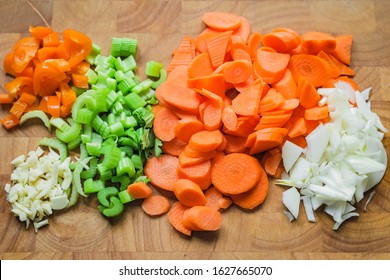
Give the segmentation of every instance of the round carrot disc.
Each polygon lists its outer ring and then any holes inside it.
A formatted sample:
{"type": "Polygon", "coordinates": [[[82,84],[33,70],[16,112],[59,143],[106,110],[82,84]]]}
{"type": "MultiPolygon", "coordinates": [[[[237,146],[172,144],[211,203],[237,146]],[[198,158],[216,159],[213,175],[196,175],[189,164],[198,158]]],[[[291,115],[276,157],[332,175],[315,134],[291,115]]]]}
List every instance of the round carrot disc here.
{"type": "Polygon", "coordinates": [[[215,187],[220,191],[225,194],[236,194],[243,193],[249,190],[254,187],[256,183],[260,180],[262,170],[260,165],[258,161],[253,157],[249,155],[241,153],[233,153],[225,156],[215,163],[212,169],[211,180],[215,187]]]}
{"type": "Polygon", "coordinates": [[[165,154],[158,157],[153,157],[148,160],[144,168],[145,175],[150,179],[153,185],[166,190],[172,191],[173,182],[174,184],[178,179],[177,173],[177,169],[179,166],[179,162],[178,157],[165,154]]]}

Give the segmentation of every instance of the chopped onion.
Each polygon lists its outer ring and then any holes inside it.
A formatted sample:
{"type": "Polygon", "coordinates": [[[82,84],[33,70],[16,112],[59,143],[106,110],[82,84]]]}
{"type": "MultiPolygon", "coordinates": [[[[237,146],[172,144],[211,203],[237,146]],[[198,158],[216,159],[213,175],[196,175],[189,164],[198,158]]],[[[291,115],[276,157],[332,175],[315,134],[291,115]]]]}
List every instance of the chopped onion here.
{"type": "MultiPolygon", "coordinates": [[[[332,216],[335,222],[333,229],[337,230],[344,221],[354,216],[358,216],[353,205],[363,199],[365,193],[381,181],[384,175],[387,165],[387,156],[382,140],[386,131],[377,114],[371,111],[368,99],[371,89],[367,89],[361,92],[353,90],[349,83],[339,82],[332,88],[324,88],[318,89],[318,93],[326,100],[329,110],[330,121],[325,124],[321,124],[306,137],[307,149],[300,151],[294,147],[287,140],[282,149],[283,161],[288,176],[284,176],[282,180],[277,180],[276,184],[292,187],[283,192],[283,203],[295,218],[299,215],[299,198],[302,198],[307,218],[310,222],[315,222],[314,212],[324,205],[323,211],[332,216]]],[[[375,192],[371,192],[368,203],[375,192]]]]}

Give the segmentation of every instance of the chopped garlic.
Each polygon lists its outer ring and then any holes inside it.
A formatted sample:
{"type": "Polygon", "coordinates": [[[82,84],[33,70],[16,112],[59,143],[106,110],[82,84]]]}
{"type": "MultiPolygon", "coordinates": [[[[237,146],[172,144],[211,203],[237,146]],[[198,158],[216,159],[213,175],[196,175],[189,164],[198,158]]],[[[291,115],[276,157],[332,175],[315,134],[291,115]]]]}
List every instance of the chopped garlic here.
{"type": "Polygon", "coordinates": [[[63,162],[60,161],[60,157],[56,152],[51,149],[48,154],[44,154],[43,149],[39,147],[34,151],[30,151],[27,156],[23,155],[17,157],[11,162],[15,167],[11,174],[11,184],[5,184],[5,190],[7,194],[7,199],[12,205],[11,211],[18,217],[21,222],[26,222],[26,229],[32,222],[36,231],[43,226],[48,224],[48,220],[44,218],[52,214],[54,210],[64,209],[67,205],[69,201],[68,196],[65,192],[71,186],[72,180],[72,173],[70,169],[70,157],[63,162]]]}

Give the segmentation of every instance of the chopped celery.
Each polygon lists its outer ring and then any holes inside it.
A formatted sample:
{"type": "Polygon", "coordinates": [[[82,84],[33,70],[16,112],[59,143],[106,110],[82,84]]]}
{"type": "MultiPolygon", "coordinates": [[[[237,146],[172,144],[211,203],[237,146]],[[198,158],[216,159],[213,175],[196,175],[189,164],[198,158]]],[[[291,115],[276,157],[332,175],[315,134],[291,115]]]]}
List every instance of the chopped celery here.
{"type": "Polygon", "coordinates": [[[166,81],[168,75],[167,74],[166,70],[163,68],[161,68],[160,71],[159,79],[155,81],[151,84],[151,88],[155,89],[164,82],[166,81]]]}
{"type": "Polygon", "coordinates": [[[66,143],[68,143],[74,140],[80,135],[81,129],[81,124],[77,122],[73,122],[69,129],[62,131],[58,129],[56,131],[56,135],[58,139],[66,143]]]}
{"type": "Polygon", "coordinates": [[[115,196],[119,193],[118,192],[117,188],[113,187],[107,187],[102,189],[98,192],[97,197],[99,201],[99,203],[105,207],[109,207],[109,203],[110,204],[108,200],[110,197],[115,196]]]}
{"type": "Polygon", "coordinates": [[[64,120],[63,119],[58,117],[59,118],[52,117],[50,120],[51,125],[52,125],[57,128],[61,131],[64,131],[69,129],[70,127],[70,125],[64,120]]]}
{"type": "Polygon", "coordinates": [[[91,84],[95,84],[97,82],[98,76],[95,71],[90,68],[87,71],[86,75],[88,78],[88,82],[91,86],[91,84]]]}
{"type": "Polygon", "coordinates": [[[116,172],[118,176],[121,176],[125,174],[126,173],[130,178],[134,177],[135,173],[135,167],[131,159],[127,157],[121,158],[116,168],[116,172]]]}
{"type": "Polygon", "coordinates": [[[81,135],[78,135],[80,136],[76,136],[78,137],[68,143],[67,148],[68,146],[68,150],[73,150],[80,146],[81,142],[82,144],[81,135]]]}
{"type": "Polygon", "coordinates": [[[39,110],[32,110],[34,111],[30,111],[22,115],[22,116],[20,119],[20,124],[22,124],[28,120],[31,119],[35,118],[39,118],[44,124],[48,129],[50,132],[51,128],[51,124],[49,119],[45,113],[43,111],[39,110]]]}
{"type": "Polygon", "coordinates": [[[164,66],[160,63],[155,61],[149,61],[146,63],[145,72],[146,76],[148,76],[158,78],[160,75],[160,71],[163,67],[164,66]]]}
{"type": "Polygon", "coordinates": [[[44,137],[46,138],[41,139],[39,143],[39,145],[46,146],[58,150],[60,157],[61,161],[63,161],[67,158],[68,154],[66,145],[61,141],[57,139],[53,138],[48,138],[44,137]]]}
{"type": "Polygon", "coordinates": [[[125,103],[130,109],[135,110],[146,105],[145,99],[144,101],[138,94],[131,92],[133,93],[131,93],[124,97],[124,101],[125,103]]]}
{"type": "Polygon", "coordinates": [[[87,170],[83,170],[80,175],[81,178],[83,179],[87,179],[92,178],[96,175],[97,169],[97,164],[99,159],[96,157],[92,157],[92,158],[89,163],[89,169],[87,170]]]}
{"type": "Polygon", "coordinates": [[[132,197],[127,191],[128,190],[124,190],[120,192],[119,191],[118,196],[122,204],[125,204],[135,200],[136,199],[132,197]]]}

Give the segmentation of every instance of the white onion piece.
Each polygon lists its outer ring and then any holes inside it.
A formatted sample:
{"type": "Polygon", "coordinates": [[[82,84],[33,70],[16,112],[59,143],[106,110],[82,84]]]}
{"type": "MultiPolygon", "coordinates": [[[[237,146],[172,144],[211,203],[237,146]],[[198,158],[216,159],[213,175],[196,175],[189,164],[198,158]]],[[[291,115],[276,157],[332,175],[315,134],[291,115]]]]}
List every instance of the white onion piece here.
{"type": "Polygon", "coordinates": [[[299,193],[295,187],[293,187],[283,192],[282,196],[282,200],[284,204],[290,212],[294,217],[296,219],[297,219],[299,212],[300,199],[300,195],[299,193]]]}
{"type": "Polygon", "coordinates": [[[297,160],[302,153],[303,149],[297,145],[287,140],[283,146],[282,149],[282,155],[284,167],[286,172],[289,172],[291,168],[297,160]]]}

